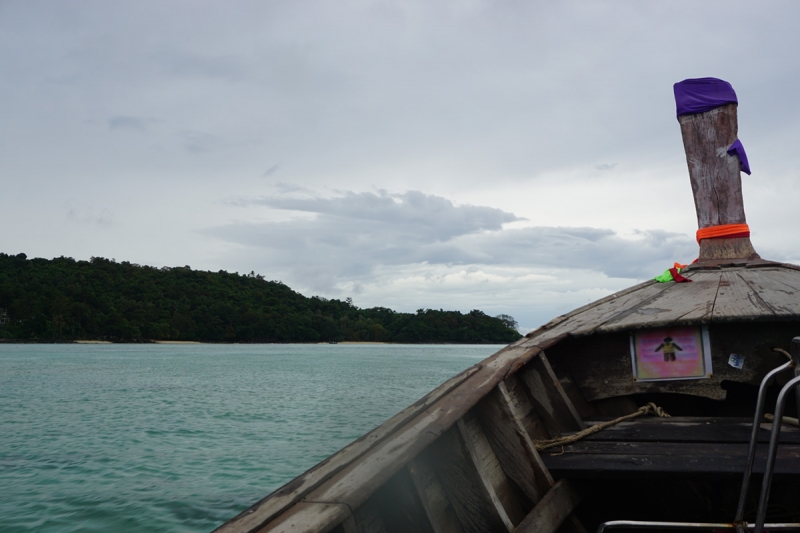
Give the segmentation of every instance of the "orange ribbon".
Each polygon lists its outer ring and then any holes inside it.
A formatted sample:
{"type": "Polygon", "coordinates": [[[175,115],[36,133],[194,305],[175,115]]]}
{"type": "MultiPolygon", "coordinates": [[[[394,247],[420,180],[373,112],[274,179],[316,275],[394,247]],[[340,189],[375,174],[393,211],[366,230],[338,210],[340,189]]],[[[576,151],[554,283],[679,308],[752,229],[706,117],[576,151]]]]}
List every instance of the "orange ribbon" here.
{"type": "Polygon", "coordinates": [[[750,232],[748,224],[726,224],[724,225],[712,226],[699,229],[696,234],[698,245],[702,239],[727,238],[750,237],[750,232]]]}

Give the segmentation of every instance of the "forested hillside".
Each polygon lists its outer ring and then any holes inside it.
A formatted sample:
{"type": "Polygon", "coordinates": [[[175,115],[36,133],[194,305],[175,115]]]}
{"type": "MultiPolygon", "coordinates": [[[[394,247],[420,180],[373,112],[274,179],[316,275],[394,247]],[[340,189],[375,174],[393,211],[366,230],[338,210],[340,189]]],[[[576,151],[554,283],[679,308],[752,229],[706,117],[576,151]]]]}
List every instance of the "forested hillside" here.
{"type": "Polygon", "coordinates": [[[418,310],[415,314],[395,312],[386,308],[359,309],[349,301],[303,296],[280,282],[267,280],[255,274],[243,275],[221,271],[216,273],[193,270],[189,267],[157,268],[99,258],[83,261],[63,257],[51,260],[0,254],[0,339],[25,341],[91,339],[119,341],[173,340],[219,342],[283,342],[380,341],[406,343],[507,343],[520,338],[512,318],[504,315],[493,318],[476,309],[466,314],[452,311],[418,310]]]}

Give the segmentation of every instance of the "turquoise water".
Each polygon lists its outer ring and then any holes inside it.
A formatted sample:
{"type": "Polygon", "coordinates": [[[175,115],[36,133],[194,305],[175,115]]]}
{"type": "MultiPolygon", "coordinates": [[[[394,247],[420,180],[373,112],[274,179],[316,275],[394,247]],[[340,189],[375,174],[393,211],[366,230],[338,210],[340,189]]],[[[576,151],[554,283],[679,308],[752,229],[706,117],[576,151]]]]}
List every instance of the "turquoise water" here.
{"type": "Polygon", "coordinates": [[[404,345],[0,345],[0,532],[51,532],[134,531],[207,532],[404,408],[453,375],[498,350],[500,346],[404,345]]]}

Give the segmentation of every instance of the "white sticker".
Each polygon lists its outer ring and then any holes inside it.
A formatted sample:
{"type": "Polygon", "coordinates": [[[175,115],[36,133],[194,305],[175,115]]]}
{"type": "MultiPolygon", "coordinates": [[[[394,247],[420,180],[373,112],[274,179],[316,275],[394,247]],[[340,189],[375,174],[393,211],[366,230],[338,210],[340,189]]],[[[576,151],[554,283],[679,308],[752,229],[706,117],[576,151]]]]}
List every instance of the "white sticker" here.
{"type": "Polygon", "coordinates": [[[728,363],[731,367],[742,370],[744,363],[744,357],[740,355],[731,353],[729,359],[728,363]]]}

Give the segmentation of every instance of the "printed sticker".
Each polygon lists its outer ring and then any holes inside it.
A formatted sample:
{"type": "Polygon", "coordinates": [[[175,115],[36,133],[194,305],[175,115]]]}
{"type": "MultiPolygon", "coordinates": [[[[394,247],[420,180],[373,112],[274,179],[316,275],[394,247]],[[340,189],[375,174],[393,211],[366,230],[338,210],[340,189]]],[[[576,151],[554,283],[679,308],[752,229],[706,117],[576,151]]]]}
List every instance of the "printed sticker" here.
{"type": "Polygon", "coordinates": [[[731,367],[742,370],[744,362],[744,357],[740,355],[732,353],[729,358],[728,363],[731,367]]]}
{"type": "Polygon", "coordinates": [[[631,351],[634,379],[641,381],[651,381],[707,378],[711,376],[710,345],[706,327],[675,327],[637,331],[631,335],[631,351]]]}

